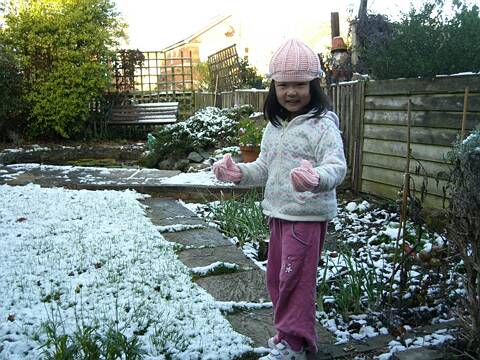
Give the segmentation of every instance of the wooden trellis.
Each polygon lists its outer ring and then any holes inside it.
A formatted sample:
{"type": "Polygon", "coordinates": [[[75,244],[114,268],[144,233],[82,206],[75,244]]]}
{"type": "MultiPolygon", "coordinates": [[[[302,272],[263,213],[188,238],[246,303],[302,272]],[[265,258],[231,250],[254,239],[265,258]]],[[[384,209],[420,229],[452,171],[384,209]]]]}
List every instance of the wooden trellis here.
{"type": "Polygon", "coordinates": [[[184,114],[189,115],[193,109],[193,70],[191,52],[188,57],[181,52],[179,57],[173,57],[167,56],[167,52],[155,51],[140,52],[144,56],[141,60],[134,63],[134,71],[126,70],[130,68],[122,63],[122,57],[119,56],[114,63],[116,89],[118,93],[124,94],[133,102],[137,103],[160,102],[180,102],[180,115],[184,114]],[[128,87],[125,86],[125,81],[126,75],[130,78],[128,87]],[[128,75],[124,73],[130,71],[128,75]]]}
{"type": "Polygon", "coordinates": [[[213,54],[208,57],[208,65],[211,77],[211,89],[217,93],[224,91],[231,91],[237,88],[242,82],[240,65],[236,49],[236,45],[232,45],[213,54]]]}

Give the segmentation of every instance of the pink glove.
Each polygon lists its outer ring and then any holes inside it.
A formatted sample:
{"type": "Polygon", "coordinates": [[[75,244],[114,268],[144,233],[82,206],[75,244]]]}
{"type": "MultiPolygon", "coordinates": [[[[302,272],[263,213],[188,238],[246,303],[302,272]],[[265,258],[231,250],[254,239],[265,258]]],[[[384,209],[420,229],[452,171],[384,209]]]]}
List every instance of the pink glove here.
{"type": "Polygon", "coordinates": [[[213,171],[217,179],[221,181],[239,182],[243,175],[240,168],[238,166],[232,159],[230,154],[225,154],[223,158],[213,164],[213,171]]]}
{"type": "Polygon", "coordinates": [[[290,175],[291,181],[295,190],[299,192],[312,191],[319,183],[319,175],[314,169],[311,163],[307,160],[301,160],[300,167],[295,168],[291,170],[290,175]]]}

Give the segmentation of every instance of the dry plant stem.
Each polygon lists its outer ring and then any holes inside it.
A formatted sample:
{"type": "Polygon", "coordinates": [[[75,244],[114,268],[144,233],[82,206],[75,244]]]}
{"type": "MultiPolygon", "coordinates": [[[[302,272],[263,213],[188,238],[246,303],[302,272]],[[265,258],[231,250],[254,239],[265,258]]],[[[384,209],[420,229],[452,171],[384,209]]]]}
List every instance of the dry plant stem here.
{"type": "Polygon", "coordinates": [[[411,143],[410,133],[411,111],[411,100],[409,97],[407,105],[407,143],[406,166],[405,171],[400,215],[399,226],[397,234],[393,266],[394,270],[392,273],[390,280],[390,291],[388,303],[389,308],[391,308],[392,298],[393,282],[395,278],[395,275],[399,268],[401,269],[400,286],[400,296],[400,300],[404,290],[404,268],[403,264],[406,258],[405,253],[405,248],[403,245],[400,251],[400,237],[403,229],[403,244],[405,244],[406,236],[407,203],[409,194],[410,184],[410,163],[411,151],[410,147],[411,143]],[[399,263],[399,252],[402,251],[402,261],[399,263]]]}
{"type": "Polygon", "coordinates": [[[466,120],[466,118],[468,106],[469,86],[465,88],[464,99],[463,112],[462,116],[461,131],[461,140],[463,140],[465,136],[466,120]]]}

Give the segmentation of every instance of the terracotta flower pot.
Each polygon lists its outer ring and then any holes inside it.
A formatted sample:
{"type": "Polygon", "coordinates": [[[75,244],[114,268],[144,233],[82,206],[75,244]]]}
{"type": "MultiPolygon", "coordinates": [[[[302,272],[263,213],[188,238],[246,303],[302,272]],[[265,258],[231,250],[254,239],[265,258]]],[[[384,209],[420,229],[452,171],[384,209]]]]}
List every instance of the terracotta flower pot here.
{"type": "Polygon", "coordinates": [[[255,161],[257,159],[260,152],[260,147],[258,146],[246,146],[240,145],[240,149],[242,157],[242,161],[246,163],[255,161]]]}

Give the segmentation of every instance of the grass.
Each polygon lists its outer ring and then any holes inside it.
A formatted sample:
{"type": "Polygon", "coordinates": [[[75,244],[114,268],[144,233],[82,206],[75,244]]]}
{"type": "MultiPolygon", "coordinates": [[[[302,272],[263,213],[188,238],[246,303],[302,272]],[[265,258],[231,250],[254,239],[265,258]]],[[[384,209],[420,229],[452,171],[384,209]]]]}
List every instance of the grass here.
{"type": "Polygon", "coordinates": [[[237,199],[227,199],[221,198],[217,203],[208,205],[208,209],[214,222],[220,226],[220,231],[229,237],[237,239],[240,246],[243,246],[247,241],[258,245],[260,250],[259,253],[259,260],[264,260],[266,257],[266,240],[269,235],[269,231],[266,217],[263,213],[259,203],[260,195],[254,189],[237,199]]]}

